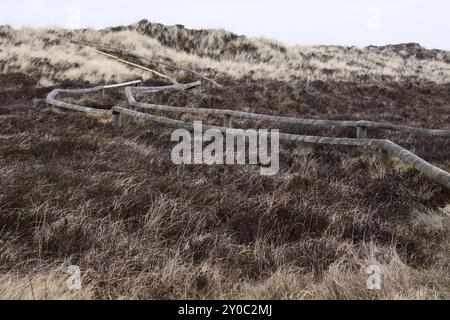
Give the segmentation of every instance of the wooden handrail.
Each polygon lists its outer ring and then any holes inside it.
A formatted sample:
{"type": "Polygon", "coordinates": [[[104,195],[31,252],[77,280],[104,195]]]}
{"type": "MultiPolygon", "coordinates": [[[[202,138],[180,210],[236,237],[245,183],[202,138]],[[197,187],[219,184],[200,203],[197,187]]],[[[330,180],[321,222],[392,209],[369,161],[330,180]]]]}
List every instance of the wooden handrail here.
{"type": "Polygon", "coordinates": [[[56,89],[49,93],[46,99],[46,103],[59,107],[83,112],[113,115],[113,126],[117,128],[121,126],[121,115],[123,114],[137,118],[143,118],[169,127],[193,130],[193,124],[165,117],[153,115],[121,107],[115,106],[110,110],[90,108],[67,103],[57,100],[56,96],[60,93],[89,93],[117,87],[126,86],[125,93],[129,105],[136,108],[167,111],[173,112],[217,114],[225,116],[225,127],[206,125],[202,127],[206,130],[215,129],[238,135],[242,133],[241,129],[231,129],[231,117],[238,117],[284,123],[313,125],[351,127],[358,127],[358,138],[335,138],[279,133],[279,139],[284,140],[317,144],[377,147],[385,154],[396,157],[409,166],[414,168],[429,178],[450,189],[450,174],[443,170],[431,164],[409,151],[389,140],[381,139],[367,139],[366,128],[384,129],[419,134],[448,137],[450,134],[449,130],[440,130],[417,128],[413,127],[368,121],[350,121],[301,119],[266,115],[223,109],[203,109],[150,104],[137,102],[133,94],[134,89],[141,92],[156,92],[169,89],[187,90],[199,86],[200,82],[185,84],[177,84],[160,87],[143,87],[137,88],[129,87],[130,82],[121,84],[82,89],[56,89]]]}
{"type": "MultiPolygon", "coordinates": [[[[312,136],[290,134],[284,133],[279,133],[280,140],[289,141],[318,144],[335,145],[358,146],[378,147],[380,149],[385,151],[391,155],[396,157],[406,164],[414,168],[429,178],[441,184],[450,189],[450,174],[443,170],[431,164],[409,151],[401,147],[389,140],[381,139],[364,139],[336,138],[312,136]]],[[[140,112],[120,107],[113,107],[112,110],[115,114],[123,114],[137,118],[141,118],[163,125],[173,128],[183,128],[189,130],[194,130],[194,124],[186,122],[140,112]]],[[[237,135],[242,135],[242,130],[209,125],[202,125],[203,130],[215,129],[228,134],[237,135]]]]}
{"type": "MultiPolygon", "coordinates": [[[[179,85],[171,85],[173,86],[155,87],[145,87],[133,88],[129,87],[125,88],[127,99],[129,104],[134,107],[144,109],[184,113],[210,114],[217,115],[225,115],[234,117],[290,124],[322,126],[343,127],[369,128],[387,130],[416,134],[421,134],[435,136],[450,137],[450,130],[429,129],[386,123],[367,121],[333,120],[309,119],[304,119],[288,117],[267,115],[224,109],[213,109],[186,107],[177,107],[147,103],[137,102],[133,94],[133,91],[148,93],[153,93],[168,89],[183,89],[187,88],[179,85]]],[[[188,84],[189,88],[200,84],[196,83],[188,84]]]]}
{"type": "Polygon", "coordinates": [[[98,92],[107,89],[122,87],[126,87],[133,84],[138,84],[142,82],[141,80],[136,80],[128,82],[116,84],[98,86],[90,88],[72,89],[56,89],[52,91],[47,95],[46,99],[46,103],[55,106],[66,109],[71,110],[88,113],[91,113],[107,115],[111,115],[113,111],[103,109],[91,108],[74,104],[67,103],[56,99],[57,96],[61,93],[83,94],[87,93],[98,92]]]}

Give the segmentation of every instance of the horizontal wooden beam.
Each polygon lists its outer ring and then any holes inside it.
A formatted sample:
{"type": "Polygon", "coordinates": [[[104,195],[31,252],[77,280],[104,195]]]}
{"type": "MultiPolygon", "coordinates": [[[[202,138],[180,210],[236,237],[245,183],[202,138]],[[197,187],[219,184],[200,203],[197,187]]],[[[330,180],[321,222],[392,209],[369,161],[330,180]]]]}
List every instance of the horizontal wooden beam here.
{"type": "Polygon", "coordinates": [[[392,156],[394,156],[401,160],[404,163],[414,168],[429,178],[445,186],[450,189],[450,174],[447,172],[429,163],[423,159],[419,157],[413,153],[401,147],[393,142],[389,140],[384,140],[378,139],[373,142],[374,146],[375,145],[389,153],[392,156]]]}
{"type": "Polygon", "coordinates": [[[108,115],[112,114],[111,110],[92,108],[87,107],[74,104],[67,103],[56,99],[56,96],[61,93],[87,93],[99,91],[103,90],[103,87],[94,87],[96,88],[73,90],[68,90],[58,89],[54,90],[47,95],[46,99],[46,103],[53,106],[70,110],[82,112],[87,113],[91,113],[108,115]]]}
{"type": "Polygon", "coordinates": [[[140,80],[134,80],[136,81],[131,81],[123,83],[116,84],[106,85],[103,86],[103,89],[108,89],[113,88],[124,87],[132,85],[136,85],[142,83],[142,81],[140,80]]]}
{"type": "MultiPolygon", "coordinates": [[[[286,124],[307,125],[320,126],[343,127],[371,128],[418,134],[434,136],[450,137],[450,130],[445,130],[418,128],[408,126],[368,121],[327,120],[315,119],[304,119],[288,117],[267,115],[253,113],[226,109],[213,109],[186,107],[177,107],[171,106],[137,102],[132,91],[148,93],[153,93],[169,89],[186,89],[182,86],[172,85],[173,86],[154,87],[126,88],[126,94],[129,104],[137,108],[153,110],[183,113],[222,115],[256,120],[282,123],[286,124]]],[[[364,136],[361,130],[362,137],[364,136]]]]}
{"type": "MultiPolygon", "coordinates": [[[[317,144],[353,146],[363,146],[376,147],[387,152],[392,156],[396,157],[404,163],[414,168],[429,178],[441,184],[450,189],[450,174],[443,170],[431,164],[409,151],[401,147],[389,140],[379,139],[364,139],[336,138],[312,136],[279,133],[280,140],[317,144]]],[[[121,107],[113,107],[112,112],[117,113],[124,114],[132,117],[144,119],[172,128],[183,128],[191,131],[194,130],[194,124],[172,119],[164,117],[157,116],[128,109],[121,107]]],[[[215,129],[228,134],[233,134],[237,136],[242,135],[242,130],[209,125],[202,125],[203,130],[215,129]]]]}
{"type": "Polygon", "coordinates": [[[102,91],[102,90],[122,87],[126,87],[132,85],[141,83],[141,79],[122,83],[107,85],[98,86],[90,88],[70,89],[56,89],[52,91],[47,95],[46,99],[46,103],[57,107],[80,112],[101,114],[108,115],[112,114],[111,110],[92,108],[87,107],[74,104],[67,103],[56,99],[57,96],[62,93],[77,94],[83,94],[102,91]]]}
{"type": "MultiPolygon", "coordinates": [[[[61,93],[75,93],[79,94],[95,92],[110,88],[114,88],[126,86],[125,91],[129,105],[138,108],[176,112],[218,114],[225,116],[225,124],[231,126],[231,117],[239,117],[285,123],[333,126],[355,127],[359,128],[359,139],[322,137],[279,133],[279,138],[283,140],[319,144],[377,147],[382,150],[385,158],[389,155],[397,157],[404,163],[414,168],[431,179],[445,186],[450,189],[450,174],[443,170],[427,162],[411,152],[401,147],[389,140],[379,139],[367,139],[363,131],[367,128],[372,128],[402,131],[432,135],[447,136],[441,133],[449,131],[418,128],[366,121],[355,121],[321,120],[289,118],[222,109],[207,109],[178,107],[140,103],[136,101],[132,91],[149,92],[157,92],[162,90],[173,89],[185,90],[199,86],[200,82],[185,84],[178,84],[161,87],[134,88],[127,85],[138,83],[138,80],[120,84],[80,89],[56,89],[49,93],[46,99],[46,103],[62,108],[89,113],[96,113],[108,115],[113,115],[113,124],[115,128],[119,128],[121,124],[120,114],[125,114],[137,118],[143,118],[169,127],[193,130],[193,124],[160,116],[153,115],[115,106],[110,110],[96,109],[67,103],[56,99],[57,95],[61,93]]],[[[203,130],[214,129],[237,135],[242,134],[242,130],[230,128],[226,126],[222,127],[205,125],[203,130]]]]}

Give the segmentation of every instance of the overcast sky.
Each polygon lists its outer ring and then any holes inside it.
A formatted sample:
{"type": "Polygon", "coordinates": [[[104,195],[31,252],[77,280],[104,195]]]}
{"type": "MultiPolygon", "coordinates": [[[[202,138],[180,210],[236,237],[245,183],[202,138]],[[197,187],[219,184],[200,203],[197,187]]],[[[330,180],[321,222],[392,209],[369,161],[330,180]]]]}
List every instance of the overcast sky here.
{"type": "Polygon", "coordinates": [[[241,34],[252,36],[263,36],[280,40],[290,44],[329,44],[365,46],[370,44],[379,45],[407,42],[417,42],[429,48],[450,49],[450,0],[442,0],[282,0],[275,1],[261,0],[224,0],[220,1],[206,0],[128,0],[124,1],[102,0],[24,0],[8,1],[2,0],[0,15],[0,24],[9,24],[15,27],[30,26],[92,27],[97,28],[134,23],[142,19],[171,25],[182,24],[190,28],[222,28],[241,34]]]}

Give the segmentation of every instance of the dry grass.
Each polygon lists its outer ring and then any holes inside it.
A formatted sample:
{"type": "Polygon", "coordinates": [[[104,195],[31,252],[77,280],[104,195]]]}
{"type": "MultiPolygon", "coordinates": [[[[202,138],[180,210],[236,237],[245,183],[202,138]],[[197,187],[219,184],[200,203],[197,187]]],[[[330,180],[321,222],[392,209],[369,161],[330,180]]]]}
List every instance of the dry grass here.
{"type": "Polygon", "coordinates": [[[370,80],[385,81],[389,80],[396,81],[415,79],[421,81],[432,81],[438,83],[445,83],[450,81],[450,53],[443,51],[429,51],[417,45],[407,45],[382,48],[368,48],[325,46],[308,47],[304,46],[289,46],[270,40],[257,38],[251,39],[240,37],[222,30],[198,31],[175,27],[165,27],[145,22],[141,22],[128,28],[98,31],[92,30],[31,29],[27,28],[16,30],[3,26],[0,31],[0,72],[5,73],[19,72],[35,75],[43,86],[66,81],[98,83],[126,81],[138,76],[149,77],[149,75],[129,68],[87,49],[68,43],[66,39],[90,42],[124,48],[149,58],[164,57],[179,65],[206,71],[214,76],[221,75],[238,79],[245,77],[286,81],[297,80],[347,81],[352,80],[366,81],[370,80]]]}
{"type": "Polygon", "coordinates": [[[135,70],[131,71],[128,67],[97,54],[91,50],[84,48],[59,40],[55,40],[56,35],[54,31],[43,29],[39,30],[31,29],[24,29],[14,32],[12,37],[0,37],[1,48],[0,53],[0,71],[5,74],[18,72],[27,74],[39,80],[41,86],[50,86],[57,82],[61,83],[67,81],[83,83],[110,83],[133,80],[144,75],[141,71],[135,70]]]}
{"type": "Polygon", "coordinates": [[[0,149],[0,205],[2,298],[122,299],[231,298],[318,299],[448,299],[448,215],[435,204],[449,196],[439,186],[408,171],[393,173],[382,172],[375,166],[377,154],[362,155],[358,150],[342,148],[311,148],[307,153],[293,152],[289,144],[282,147],[280,174],[274,177],[260,177],[258,168],[218,166],[210,167],[176,167],[170,161],[170,136],[167,131],[157,127],[147,128],[128,124],[121,133],[79,114],[42,112],[40,108],[15,105],[12,111],[20,117],[3,119],[0,149]],[[71,263],[80,266],[83,276],[83,291],[72,292],[65,288],[63,266],[71,263]],[[367,291],[365,268],[375,263],[384,269],[381,291],[367,291]]]}
{"type": "MultiPolygon", "coordinates": [[[[47,85],[80,86],[148,77],[93,52],[55,39],[62,37],[123,47],[149,57],[163,56],[180,65],[194,67],[219,79],[225,85],[224,89],[205,87],[189,92],[169,92],[142,98],[173,105],[226,108],[299,117],[367,119],[449,129],[448,53],[425,51],[415,46],[381,48],[291,47],[264,39],[245,39],[219,30],[208,33],[191,31],[177,27],[167,28],[142,22],[134,27],[103,31],[10,29],[3,26],[0,31],[0,131],[0,299],[175,299],[179,298],[340,299],[449,299],[450,193],[411,170],[400,167],[387,171],[380,165],[378,153],[354,148],[282,144],[280,159],[281,172],[273,177],[260,177],[258,167],[222,166],[175,166],[170,160],[170,132],[159,127],[124,119],[125,129],[115,132],[107,122],[64,111],[54,112],[43,105],[47,85]],[[66,289],[64,267],[70,264],[79,265],[83,274],[82,291],[70,291],[66,289]],[[383,270],[381,291],[371,291],[366,288],[366,267],[374,263],[383,270]]],[[[439,166],[448,166],[449,143],[446,139],[397,135],[391,138],[439,166]]],[[[106,109],[124,102],[121,90],[113,90],[104,96],[96,94],[63,99],[106,109]]],[[[353,136],[353,130],[285,126],[281,131],[320,135],[353,136]]],[[[235,125],[244,127],[256,124],[237,119],[235,125]]],[[[181,81],[189,80],[186,75],[176,74],[181,81]]],[[[156,79],[145,79],[149,85],[158,83],[156,79]]],[[[368,132],[375,137],[387,133],[368,132]]]]}
{"type": "Polygon", "coordinates": [[[58,268],[52,269],[48,268],[47,270],[42,270],[30,273],[26,275],[17,275],[13,273],[4,274],[0,275],[0,299],[5,300],[88,300],[94,298],[94,293],[93,288],[89,285],[84,285],[81,290],[67,290],[66,277],[62,268],[58,268]]]}

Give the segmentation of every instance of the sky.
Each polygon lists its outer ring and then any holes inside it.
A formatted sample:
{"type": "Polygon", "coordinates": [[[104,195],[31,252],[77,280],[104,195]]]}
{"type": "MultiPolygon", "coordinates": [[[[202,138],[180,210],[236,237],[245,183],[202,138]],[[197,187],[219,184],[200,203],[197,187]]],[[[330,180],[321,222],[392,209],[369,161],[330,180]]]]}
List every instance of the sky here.
{"type": "Polygon", "coordinates": [[[282,41],[289,44],[311,45],[316,44],[353,45],[361,46],[416,42],[428,48],[450,50],[450,1],[446,0],[280,0],[224,0],[220,1],[208,0],[119,0],[24,0],[8,1],[2,0],[0,15],[0,25],[9,24],[15,27],[28,26],[37,27],[56,26],[73,28],[82,27],[100,28],[134,23],[143,19],[168,25],[181,24],[189,28],[221,28],[240,34],[250,36],[262,36],[282,41]]]}

